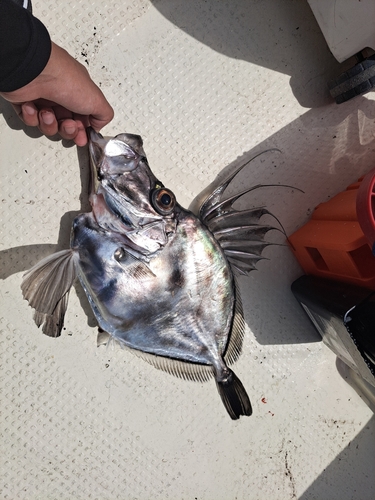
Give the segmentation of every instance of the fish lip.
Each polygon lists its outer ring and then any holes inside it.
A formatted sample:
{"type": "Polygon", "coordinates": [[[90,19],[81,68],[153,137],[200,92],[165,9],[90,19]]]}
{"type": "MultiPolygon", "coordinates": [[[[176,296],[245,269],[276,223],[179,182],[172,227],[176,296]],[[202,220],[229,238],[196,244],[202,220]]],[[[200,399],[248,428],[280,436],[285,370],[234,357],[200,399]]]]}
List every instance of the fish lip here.
{"type": "Polygon", "coordinates": [[[86,132],[89,140],[88,141],[90,156],[94,161],[97,166],[99,163],[99,152],[100,146],[103,150],[107,140],[98,132],[96,132],[91,126],[86,129],[86,132]]]}
{"type": "Polygon", "coordinates": [[[102,135],[94,130],[93,127],[89,126],[86,130],[87,135],[90,141],[94,141],[98,142],[98,139],[104,139],[102,135]]]}
{"type": "Polygon", "coordinates": [[[89,154],[90,162],[91,178],[90,193],[96,193],[99,187],[101,178],[100,167],[103,158],[103,154],[104,146],[107,141],[99,132],[97,132],[91,127],[87,127],[86,131],[89,141],[89,154]]]}

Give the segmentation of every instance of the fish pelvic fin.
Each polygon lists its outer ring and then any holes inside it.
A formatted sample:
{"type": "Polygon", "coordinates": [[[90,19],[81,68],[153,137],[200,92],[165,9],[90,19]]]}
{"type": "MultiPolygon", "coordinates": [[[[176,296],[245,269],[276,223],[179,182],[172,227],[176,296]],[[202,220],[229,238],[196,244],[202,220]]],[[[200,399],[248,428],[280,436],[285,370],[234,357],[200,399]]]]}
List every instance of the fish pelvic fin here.
{"type": "Polygon", "coordinates": [[[252,409],[250,400],[244,387],[240,380],[233,371],[229,369],[229,375],[223,381],[216,380],[217,388],[223,403],[230,417],[234,420],[239,419],[241,415],[250,416],[252,413],[252,409]]]}
{"type": "Polygon", "coordinates": [[[30,306],[35,309],[34,320],[38,327],[42,326],[43,333],[54,338],[60,336],[64,323],[64,318],[68,303],[69,292],[77,274],[75,263],[75,254],[71,249],[58,252],[51,255],[42,260],[25,273],[21,286],[23,297],[28,301],[30,306]]]}

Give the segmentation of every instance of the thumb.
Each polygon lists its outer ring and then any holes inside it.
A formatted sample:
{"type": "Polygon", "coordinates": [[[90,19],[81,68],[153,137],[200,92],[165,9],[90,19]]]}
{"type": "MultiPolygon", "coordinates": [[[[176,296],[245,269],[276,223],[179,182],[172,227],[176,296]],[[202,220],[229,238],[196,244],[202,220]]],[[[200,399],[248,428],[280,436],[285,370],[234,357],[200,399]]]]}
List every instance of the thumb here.
{"type": "Polygon", "coordinates": [[[89,115],[89,122],[93,129],[98,132],[113,119],[114,113],[113,109],[103,95],[103,100],[100,105],[98,110],[95,109],[94,113],[89,115]]]}

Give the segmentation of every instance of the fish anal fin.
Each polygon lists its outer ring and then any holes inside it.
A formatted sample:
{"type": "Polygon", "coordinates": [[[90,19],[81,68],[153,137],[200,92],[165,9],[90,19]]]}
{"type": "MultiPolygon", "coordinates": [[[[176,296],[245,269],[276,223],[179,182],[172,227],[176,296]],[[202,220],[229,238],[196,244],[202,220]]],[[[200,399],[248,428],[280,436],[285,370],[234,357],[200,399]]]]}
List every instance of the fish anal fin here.
{"type": "Polygon", "coordinates": [[[213,369],[211,365],[205,365],[197,363],[192,363],[173,358],[170,358],[149,353],[135,349],[130,348],[120,341],[116,341],[119,345],[158,369],[180,378],[192,381],[205,382],[211,379],[214,374],[213,369]]]}
{"type": "Polygon", "coordinates": [[[252,413],[252,409],[250,401],[246,391],[242,383],[232,370],[229,370],[229,374],[224,381],[216,380],[217,388],[223,403],[228,413],[233,420],[239,419],[241,415],[250,416],[252,413]]]}

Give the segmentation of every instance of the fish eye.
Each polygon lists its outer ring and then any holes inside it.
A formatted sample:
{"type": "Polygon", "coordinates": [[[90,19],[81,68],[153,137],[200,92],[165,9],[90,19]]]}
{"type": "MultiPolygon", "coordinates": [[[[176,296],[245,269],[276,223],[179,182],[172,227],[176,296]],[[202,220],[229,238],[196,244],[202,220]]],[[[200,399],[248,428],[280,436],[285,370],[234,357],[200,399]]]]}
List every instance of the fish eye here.
{"type": "Polygon", "coordinates": [[[152,192],[151,198],[151,202],[155,210],[161,215],[168,215],[173,212],[175,206],[176,200],[174,194],[168,189],[163,187],[156,189],[152,192]]]}

